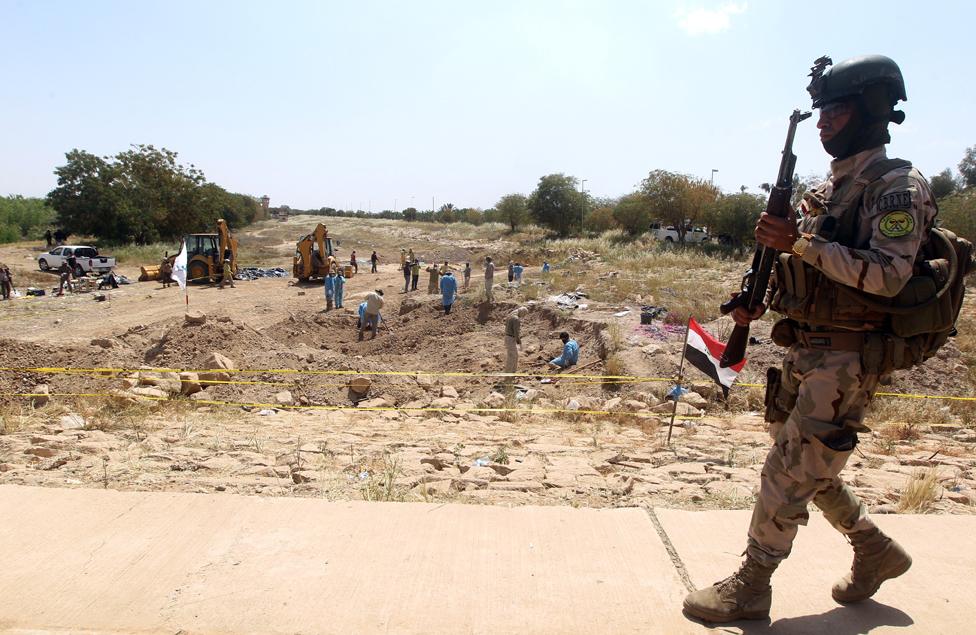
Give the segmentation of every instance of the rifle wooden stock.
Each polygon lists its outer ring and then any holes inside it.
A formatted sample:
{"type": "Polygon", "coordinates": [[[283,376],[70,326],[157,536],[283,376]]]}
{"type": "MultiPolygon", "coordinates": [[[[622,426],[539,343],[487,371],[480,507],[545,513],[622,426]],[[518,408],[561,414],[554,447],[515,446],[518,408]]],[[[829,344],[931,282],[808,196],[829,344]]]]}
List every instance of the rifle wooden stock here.
{"type": "Polygon", "coordinates": [[[744,359],[746,347],[749,339],[750,327],[736,325],[733,329],[720,361],[720,366],[723,368],[736,365],[744,359]]]}

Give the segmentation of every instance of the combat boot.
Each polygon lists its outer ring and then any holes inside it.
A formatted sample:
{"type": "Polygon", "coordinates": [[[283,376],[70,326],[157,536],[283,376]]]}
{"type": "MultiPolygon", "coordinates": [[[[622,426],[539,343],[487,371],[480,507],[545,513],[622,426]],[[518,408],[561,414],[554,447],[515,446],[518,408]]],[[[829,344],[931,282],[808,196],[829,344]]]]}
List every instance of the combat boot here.
{"type": "Polygon", "coordinates": [[[900,576],[910,568],[913,560],[902,547],[875,527],[871,529],[847,535],[854,550],[854,558],[851,571],[833,586],[832,595],[836,602],[845,604],[862,601],[874,595],[884,581],[900,576]]]}
{"type": "Polygon", "coordinates": [[[692,592],[685,598],[683,606],[685,612],[689,615],[711,623],[723,623],[743,619],[768,619],[771,602],[770,578],[776,566],[766,566],[748,556],[737,572],[708,588],[692,592]]]}

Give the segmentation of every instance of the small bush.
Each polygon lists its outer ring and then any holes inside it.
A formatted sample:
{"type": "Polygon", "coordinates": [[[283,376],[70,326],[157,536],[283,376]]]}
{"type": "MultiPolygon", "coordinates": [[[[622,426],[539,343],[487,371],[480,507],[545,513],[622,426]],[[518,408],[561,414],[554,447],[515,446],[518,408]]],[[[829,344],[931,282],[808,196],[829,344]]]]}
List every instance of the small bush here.
{"type": "Polygon", "coordinates": [[[937,468],[928,468],[915,471],[910,477],[898,503],[898,511],[902,513],[926,513],[931,510],[938,497],[939,483],[937,468]]]}

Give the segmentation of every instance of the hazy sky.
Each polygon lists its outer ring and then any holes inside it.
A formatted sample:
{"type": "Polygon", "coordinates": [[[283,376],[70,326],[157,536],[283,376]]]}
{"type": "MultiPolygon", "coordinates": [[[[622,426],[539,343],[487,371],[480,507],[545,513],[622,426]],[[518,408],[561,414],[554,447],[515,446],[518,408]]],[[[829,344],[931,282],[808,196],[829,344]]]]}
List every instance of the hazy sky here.
{"type": "MultiPolygon", "coordinates": [[[[892,127],[891,155],[909,158],[928,176],[957,163],[976,139],[972,30],[976,9],[964,2],[634,2],[630,1],[350,2],[84,1],[0,0],[0,194],[43,195],[55,185],[53,170],[72,147],[111,155],[136,142],[166,146],[224,187],[300,208],[429,208],[432,200],[490,208],[504,193],[532,191],[541,175],[560,171],[581,178],[594,196],[616,196],[629,192],[651,169],[668,169],[714,179],[725,191],[773,180],[790,111],[809,106],[806,75],[814,58],[827,53],[836,60],[868,53],[888,54],[900,64],[907,81],[906,124],[892,127]]],[[[825,173],[829,159],[819,145],[813,120],[806,121],[797,136],[798,173],[825,173]]]]}

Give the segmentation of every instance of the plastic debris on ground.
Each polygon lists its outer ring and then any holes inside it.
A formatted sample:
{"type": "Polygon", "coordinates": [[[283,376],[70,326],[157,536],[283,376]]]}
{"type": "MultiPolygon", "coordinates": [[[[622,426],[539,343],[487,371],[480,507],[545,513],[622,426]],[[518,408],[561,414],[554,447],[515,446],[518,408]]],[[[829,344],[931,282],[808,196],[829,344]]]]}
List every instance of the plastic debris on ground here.
{"type": "Polygon", "coordinates": [[[614,317],[622,317],[628,315],[631,311],[628,309],[613,314],[614,317]]]}
{"type": "Polygon", "coordinates": [[[472,465],[474,467],[485,467],[489,465],[491,461],[487,458],[483,457],[475,460],[472,465]]]}
{"type": "Polygon", "coordinates": [[[277,413],[277,411],[273,409],[263,409],[256,413],[260,416],[266,416],[273,415],[277,413]]]}
{"type": "Polygon", "coordinates": [[[685,332],[685,325],[660,323],[658,324],[638,324],[634,326],[634,331],[649,338],[665,341],[673,338],[679,336],[683,337],[685,332]]]}
{"type": "Polygon", "coordinates": [[[556,304],[559,308],[574,309],[585,309],[588,305],[579,301],[587,298],[586,294],[578,291],[573,291],[551,296],[546,300],[556,304]]]}
{"type": "Polygon", "coordinates": [[[661,306],[651,306],[645,305],[641,307],[641,324],[652,324],[653,320],[659,318],[663,318],[668,312],[668,308],[661,306]]]}
{"type": "Polygon", "coordinates": [[[284,278],[290,275],[287,271],[280,267],[270,268],[244,267],[239,269],[235,277],[236,280],[253,280],[261,278],[284,278]]]}
{"type": "Polygon", "coordinates": [[[690,392],[689,389],[679,385],[676,385],[667,393],[666,398],[674,400],[690,392]]]}

